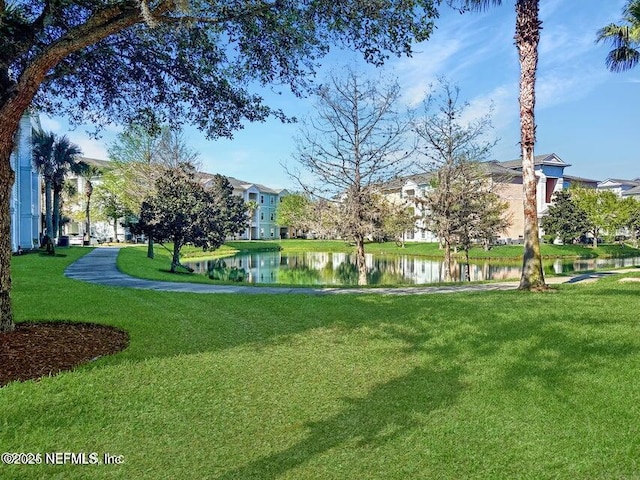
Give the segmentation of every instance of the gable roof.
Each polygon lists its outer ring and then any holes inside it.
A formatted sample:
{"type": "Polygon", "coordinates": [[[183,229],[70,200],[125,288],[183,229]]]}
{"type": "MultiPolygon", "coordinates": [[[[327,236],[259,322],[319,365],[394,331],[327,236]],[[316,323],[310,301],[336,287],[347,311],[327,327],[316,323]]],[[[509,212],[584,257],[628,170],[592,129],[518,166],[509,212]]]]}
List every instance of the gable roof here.
{"type": "MultiPolygon", "coordinates": [[[[229,176],[225,176],[233,188],[234,190],[245,191],[252,187],[254,187],[262,193],[274,194],[277,195],[287,191],[285,189],[274,189],[257,183],[249,182],[242,180],[229,176]]],[[[203,184],[207,183],[214,178],[215,175],[210,173],[204,172],[198,172],[198,176],[199,175],[203,184]]]]}
{"type": "MultiPolygon", "coordinates": [[[[554,153],[547,153],[549,154],[537,155],[534,158],[534,165],[562,166],[565,167],[572,166],[565,162],[558,156],[554,153]]],[[[513,169],[522,169],[522,158],[513,160],[501,162],[496,162],[506,168],[513,169]]]]}
{"type": "Polygon", "coordinates": [[[564,180],[567,181],[571,182],[587,184],[587,183],[592,184],[597,184],[601,182],[598,180],[585,178],[576,176],[568,175],[563,175],[564,180]]]}
{"type": "Polygon", "coordinates": [[[599,187],[603,186],[608,184],[608,185],[613,187],[620,186],[635,187],[640,185],[640,180],[636,179],[637,180],[631,180],[619,179],[610,178],[598,183],[599,187]]]}
{"type": "Polygon", "coordinates": [[[632,188],[624,192],[622,192],[622,196],[640,196],[640,185],[637,186],[632,188]]]}

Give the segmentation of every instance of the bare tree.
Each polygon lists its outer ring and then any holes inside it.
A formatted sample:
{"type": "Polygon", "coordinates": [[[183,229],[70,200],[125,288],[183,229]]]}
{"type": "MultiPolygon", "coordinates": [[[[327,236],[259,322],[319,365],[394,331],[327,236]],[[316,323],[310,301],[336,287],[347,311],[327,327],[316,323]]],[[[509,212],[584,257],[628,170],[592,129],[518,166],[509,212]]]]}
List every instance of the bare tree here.
{"type": "Polygon", "coordinates": [[[473,163],[487,159],[489,153],[496,141],[486,140],[485,136],[491,128],[490,113],[465,123],[464,118],[468,107],[468,103],[460,101],[460,89],[444,79],[439,80],[440,93],[430,93],[424,103],[424,116],[414,121],[414,129],[423,143],[420,149],[424,154],[422,161],[425,167],[432,172],[430,187],[425,196],[426,222],[429,229],[437,235],[444,248],[444,280],[449,281],[452,277],[452,266],[451,251],[457,242],[465,221],[463,205],[467,196],[480,194],[480,190],[470,191],[478,182],[473,180],[477,177],[477,169],[473,168],[473,163]]]}
{"type": "Polygon", "coordinates": [[[400,92],[397,82],[384,82],[381,78],[367,79],[352,68],[345,68],[339,73],[333,72],[318,90],[315,116],[304,121],[301,128],[296,159],[304,171],[314,178],[312,182],[304,180],[299,172],[292,173],[304,190],[313,195],[340,203],[341,219],[338,225],[342,235],[354,242],[356,247],[356,259],[359,275],[359,284],[366,284],[365,239],[371,234],[373,225],[380,222],[378,206],[373,199],[378,186],[405,171],[413,149],[407,146],[407,134],[410,130],[407,118],[396,110],[400,92]]]}

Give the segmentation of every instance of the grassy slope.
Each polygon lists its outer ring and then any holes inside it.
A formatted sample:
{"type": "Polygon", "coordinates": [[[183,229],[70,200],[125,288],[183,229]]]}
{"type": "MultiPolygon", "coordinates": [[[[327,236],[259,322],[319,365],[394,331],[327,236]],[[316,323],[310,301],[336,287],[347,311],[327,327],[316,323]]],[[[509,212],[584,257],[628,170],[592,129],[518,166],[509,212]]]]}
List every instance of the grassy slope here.
{"type": "Polygon", "coordinates": [[[59,319],[105,323],[129,330],[132,344],[125,352],[40,382],[14,383],[0,390],[0,443],[3,451],[82,451],[125,455],[121,466],[0,466],[3,478],[195,478],[243,479],[298,478],[398,478],[631,478],[640,472],[640,378],[637,373],[640,368],[640,283],[620,284],[613,277],[593,285],[563,286],[557,294],[528,294],[517,292],[396,297],[371,295],[334,297],[201,295],[141,291],[95,286],[62,278],[63,267],[86,249],[58,249],[67,257],[46,258],[30,255],[14,259],[14,303],[17,320],[59,319]]]}

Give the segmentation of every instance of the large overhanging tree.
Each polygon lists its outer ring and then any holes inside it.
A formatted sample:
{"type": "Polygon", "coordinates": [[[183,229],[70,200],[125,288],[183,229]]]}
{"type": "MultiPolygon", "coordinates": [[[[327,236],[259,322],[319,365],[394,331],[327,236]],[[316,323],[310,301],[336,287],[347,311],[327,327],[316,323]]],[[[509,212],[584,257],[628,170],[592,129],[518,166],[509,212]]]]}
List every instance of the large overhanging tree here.
{"type": "Polygon", "coordinates": [[[249,82],[289,85],[295,92],[302,92],[317,61],[334,42],[361,50],[368,61],[380,63],[388,53],[408,54],[414,41],[424,41],[432,31],[432,20],[437,14],[437,0],[376,0],[191,0],[87,0],[80,2],[45,0],[0,0],[0,331],[13,330],[13,323],[10,299],[10,233],[9,199],[14,176],[9,162],[21,116],[31,105],[43,112],[68,115],[76,123],[90,122],[99,125],[111,120],[122,124],[142,123],[149,127],[168,121],[177,123],[186,118],[211,136],[228,136],[246,120],[263,120],[270,115],[285,116],[264,105],[261,98],[248,90],[249,82]]]}
{"type": "MultiPolygon", "coordinates": [[[[536,194],[537,184],[534,167],[535,125],[535,86],[541,25],[539,18],[539,0],[515,0],[516,18],[515,36],[514,37],[519,56],[520,68],[520,89],[519,93],[522,169],[524,201],[524,251],[522,271],[519,288],[523,290],[534,290],[546,288],[541,258],[536,194]]],[[[502,0],[459,0],[464,9],[482,9],[492,5],[502,5],[502,0]]]]}

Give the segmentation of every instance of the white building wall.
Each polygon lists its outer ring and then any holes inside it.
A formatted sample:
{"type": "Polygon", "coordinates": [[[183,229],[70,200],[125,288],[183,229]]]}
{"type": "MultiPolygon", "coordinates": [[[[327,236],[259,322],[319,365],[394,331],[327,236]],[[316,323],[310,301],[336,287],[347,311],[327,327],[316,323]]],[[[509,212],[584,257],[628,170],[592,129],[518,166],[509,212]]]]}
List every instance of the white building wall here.
{"type": "Polygon", "coordinates": [[[32,155],[32,137],[34,129],[40,129],[39,118],[25,113],[21,121],[17,139],[16,147],[11,157],[11,166],[15,173],[15,181],[11,193],[10,204],[11,226],[11,250],[16,251],[19,247],[23,249],[31,249],[38,245],[41,231],[41,180],[40,176],[33,166],[32,155]]]}

